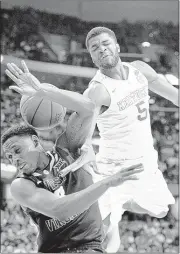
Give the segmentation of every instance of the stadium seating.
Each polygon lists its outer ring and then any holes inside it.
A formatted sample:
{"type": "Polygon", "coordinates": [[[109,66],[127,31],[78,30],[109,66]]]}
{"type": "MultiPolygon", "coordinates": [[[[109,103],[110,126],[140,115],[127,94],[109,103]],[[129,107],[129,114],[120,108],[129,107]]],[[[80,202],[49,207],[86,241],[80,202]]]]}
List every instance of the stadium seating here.
{"type": "MultiPolygon", "coordinates": [[[[2,37],[2,53],[12,55],[26,59],[37,60],[46,62],[59,62],[47,44],[42,44],[43,39],[42,32],[67,35],[71,37],[75,36],[78,41],[85,48],[84,42],[85,36],[90,28],[97,25],[96,23],[87,23],[80,20],[62,15],[54,15],[30,9],[22,11],[17,8],[14,10],[2,10],[2,16],[4,27],[2,37]],[[26,36],[26,31],[30,33],[26,36]],[[57,23],[62,25],[57,26],[57,23]]],[[[179,242],[178,233],[178,222],[170,210],[166,217],[162,219],[151,218],[145,215],[141,216],[126,212],[120,224],[121,240],[121,244],[120,251],[145,253],[160,252],[178,253],[178,246],[179,242]]],[[[150,107],[151,111],[151,122],[155,148],[157,149],[159,156],[159,166],[168,184],[178,184],[178,165],[179,143],[178,139],[179,127],[178,122],[179,118],[177,110],[168,111],[158,111],[156,106],[170,108],[175,108],[171,103],[151,93],[150,107]]],[[[1,253],[23,253],[27,252],[36,253],[37,251],[36,241],[37,230],[23,213],[22,209],[12,200],[7,200],[1,227],[1,253]]],[[[171,23],[167,24],[155,22],[131,24],[124,20],[121,24],[102,24],[113,29],[117,35],[120,43],[124,52],[130,52],[130,45],[135,45],[144,40],[143,35],[143,29],[149,29],[149,33],[158,30],[151,38],[152,43],[164,44],[168,48],[170,44],[172,50],[178,51],[178,28],[171,23]],[[122,40],[124,35],[127,40],[122,40]]],[[[22,122],[19,107],[20,95],[8,89],[11,82],[3,73],[1,76],[1,124],[2,132],[14,124],[22,122]]],[[[70,90],[82,93],[87,87],[89,79],[70,77],[65,81],[61,80],[60,87],[70,90]]],[[[48,132],[39,132],[41,138],[46,149],[51,148],[58,134],[58,127],[48,132]]],[[[86,55],[82,57],[70,55],[65,63],[92,67],[92,63],[86,55]]],[[[1,149],[1,162],[7,164],[8,162],[1,149]]],[[[164,72],[169,72],[168,66],[163,66],[164,72]]],[[[98,137],[97,128],[94,133],[94,138],[98,137]]],[[[98,152],[98,146],[94,146],[95,151],[98,152]]],[[[162,69],[160,65],[156,65],[157,68],[162,69]]]]}

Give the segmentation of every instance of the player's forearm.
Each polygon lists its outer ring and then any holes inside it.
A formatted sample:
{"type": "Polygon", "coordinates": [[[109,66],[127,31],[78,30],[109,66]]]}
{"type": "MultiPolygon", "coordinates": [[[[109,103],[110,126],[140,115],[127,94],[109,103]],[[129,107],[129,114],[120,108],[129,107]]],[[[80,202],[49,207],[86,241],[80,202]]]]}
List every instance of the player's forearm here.
{"type": "Polygon", "coordinates": [[[51,210],[54,216],[55,217],[60,220],[64,220],[76,214],[80,214],[86,210],[93,204],[107,191],[110,186],[109,185],[108,178],[105,179],[92,185],[81,191],[68,195],[56,200],[56,203],[55,201],[51,210]]]}
{"type": "Polygon", "coordinates": [[[177,89],[164,80],[160,78],[158,78],[158,79],[149,83],[149,89],[163,97],[170,101],[177,106],[179,106],[178,89],[177,89]]]}
{"type": "Polygon", "coordinates": [[[87,140],[91,140],[94,132],[97,121],[97,119],[100,113],[101,105],[94,102],[96,101],[93,101],[93,97],[92,99],[90,93],[89,95],[89,91],[87,88],[83,94],[83,96],[91,100],[95,105],[95,108],[91,119],[91,123],[87,137],[87,140]]]}
{"type": "Polygon", "coordinates": [[[70,117],[67,124],[66,133],[69,145],[69,149],[73,151],[75,149],[80,148],[88,139],[91,144],[92,140],[92,137],[96,123],[97,114],[95,113],[97,112],[96,109],[95,109],[92,115],[88,115],[85,119],[85,116],[84,118],[74,113],[70,117]]]}
{"type": "Polygon", "coordinates": [[[41,89],[38,93],[39,96],[46,97],[51,100],[65,107],[70,110],[77,112],[77,113],[86,115],[91,114],[93,113],[95,106],[93,102],[90,99],[86,98],[82,95],[76,92],[69,91],[61,89],[58,88],[50,84],[46,83],[42,83],[41,85],[41,89]]]}

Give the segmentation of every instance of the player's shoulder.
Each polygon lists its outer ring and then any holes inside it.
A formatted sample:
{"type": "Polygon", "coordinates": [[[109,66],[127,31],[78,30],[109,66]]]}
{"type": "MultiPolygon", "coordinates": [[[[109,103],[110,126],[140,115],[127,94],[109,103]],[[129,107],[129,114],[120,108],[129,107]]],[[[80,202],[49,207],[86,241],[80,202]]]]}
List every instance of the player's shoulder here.
{"type": "Polygon", "coordinates": [[[144,62],[139,60],[137,60],[132,62],[131,61],[130,65],[137,69],[146,77],[149,82],[156,79],[157,78],[157,74],[156,72],[151,66],[144,62]]]}
{"type": "Polygon", "coordinates": [[[99,81],[93,80],[91,81],[90,82],[88,88],[91,92],[92,91],[103,90],[104,89],[104,85],[99,81]]]}
{"type": "Polygon", "coordinates": [[[33,182],[27,179],[21,178],[16,178],[11,184],[10,190],[12,195],[13,196],[17,199],[30,196],[33,194],[33,191],[36,186],[35,185],[33,182]]]}

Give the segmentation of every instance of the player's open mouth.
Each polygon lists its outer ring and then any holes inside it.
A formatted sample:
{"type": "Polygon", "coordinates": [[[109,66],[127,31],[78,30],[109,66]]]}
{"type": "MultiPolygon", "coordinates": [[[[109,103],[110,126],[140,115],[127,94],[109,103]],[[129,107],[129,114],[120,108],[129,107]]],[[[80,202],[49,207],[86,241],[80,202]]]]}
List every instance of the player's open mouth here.
{"type": "Polygon", "coordinates": [[[111,55],[107,54],[109,55],[104,55],[103,54],[102,59],[109,57],[111,55]]]}

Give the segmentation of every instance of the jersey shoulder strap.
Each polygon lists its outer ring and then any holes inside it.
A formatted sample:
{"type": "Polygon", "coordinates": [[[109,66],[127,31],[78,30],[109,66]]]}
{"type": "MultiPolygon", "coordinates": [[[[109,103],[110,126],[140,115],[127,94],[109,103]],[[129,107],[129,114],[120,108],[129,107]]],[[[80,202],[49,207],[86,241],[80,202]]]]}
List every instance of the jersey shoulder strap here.
{"type": "Polygon", "coordinates": [[[95,82],[102,83],[103,83],[103,80],[107,77],[105,75],[100,72],[100,70],[98,70],[93,78],[90,82],[89,85],[90,85],[95,82]]]}

